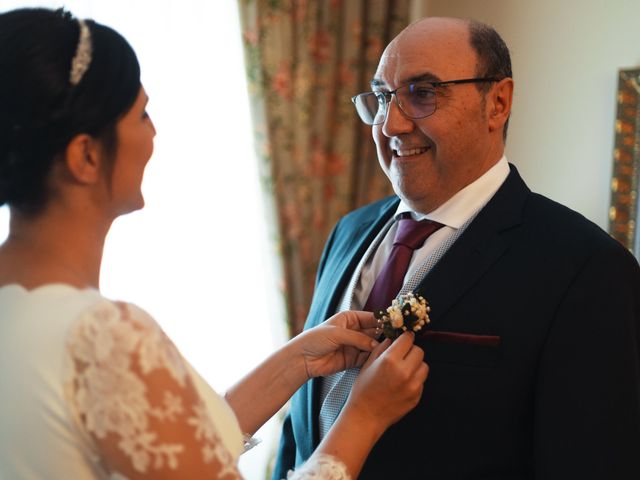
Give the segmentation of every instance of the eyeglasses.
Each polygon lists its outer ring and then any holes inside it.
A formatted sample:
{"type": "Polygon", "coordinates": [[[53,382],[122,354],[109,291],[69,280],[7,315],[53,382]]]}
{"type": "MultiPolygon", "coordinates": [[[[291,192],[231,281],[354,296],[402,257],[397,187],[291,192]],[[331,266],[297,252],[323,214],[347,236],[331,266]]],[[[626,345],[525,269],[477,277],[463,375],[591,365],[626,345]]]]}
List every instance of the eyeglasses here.
{"type": "Polygon", "coordinates": [[[407,84],[389,92],[379,91],[361,93],[351,98],[362,121],[368,125],[378,125],[384,123],[393,94],[395,96],[397,105],[406,117],[413,119],[425,118],[436,112],[437,104],[436,88],[460,84],[490,82],[494,82],[498,79],[491,77],[432,82],[419,82],[407,84]]]}

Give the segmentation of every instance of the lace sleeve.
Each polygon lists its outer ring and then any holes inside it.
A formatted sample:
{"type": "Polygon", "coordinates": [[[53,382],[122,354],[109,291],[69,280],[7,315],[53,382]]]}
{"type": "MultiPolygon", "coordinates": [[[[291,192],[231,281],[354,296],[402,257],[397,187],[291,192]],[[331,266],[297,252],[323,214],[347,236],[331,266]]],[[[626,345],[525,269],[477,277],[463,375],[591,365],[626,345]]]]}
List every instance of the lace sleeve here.
{"type": "Polygon", "coordinates": [[[324,480],[351,480],[345,465],[335,457],[325,454],[314,455],[303,465],[298,470],[288,472],[287,480],[309,480],[313,479],[324,480]]]}
{"type": "Polygon", "coordinates": [[[71,409],[82,432],[95,449],[102,467],[114,478],[211,478],[240,479],[234,460],[222,443],[214,423],[195,388],[184,360],[175,347],[149,315],[133,305],[103,301],[86,312],[74,323],[68,338],[69,372],[66,384],[67,394],[71,409]]]}

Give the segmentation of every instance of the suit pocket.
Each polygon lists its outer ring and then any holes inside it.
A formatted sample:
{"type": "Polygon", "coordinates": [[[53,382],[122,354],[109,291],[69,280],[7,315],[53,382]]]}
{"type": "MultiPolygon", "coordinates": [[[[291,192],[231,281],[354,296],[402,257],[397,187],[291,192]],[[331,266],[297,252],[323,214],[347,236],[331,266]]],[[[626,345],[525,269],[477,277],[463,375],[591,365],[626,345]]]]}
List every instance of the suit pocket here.
{"type": "Polygon", "coordinates": [[[425,361],[429,364],[442,364],[463,365],[479,367],[496,367],[501,357],[501,336],[466,334],[454,332],[440,332],[427,329],[422,336],[415,341],[425,351],[425,361]]]}

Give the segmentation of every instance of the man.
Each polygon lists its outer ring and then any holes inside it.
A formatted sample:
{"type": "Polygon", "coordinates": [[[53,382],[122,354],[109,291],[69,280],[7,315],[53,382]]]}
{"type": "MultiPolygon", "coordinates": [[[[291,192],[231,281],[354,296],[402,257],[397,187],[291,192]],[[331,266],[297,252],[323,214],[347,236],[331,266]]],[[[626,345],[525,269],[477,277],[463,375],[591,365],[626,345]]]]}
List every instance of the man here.
{"type": "MultiPolygon", "coordinates": [[[[573,211],[530,191],[504,156],[504,143],[511,106],[513,86],[509,53],[498,33],[486,25],[457,19],[427,18],[409,26],[385,49],[372,83],[373,92],[353,98],[362,120],[371,125],[380,164],[398,195],[362,208],[341,219],[328,241],[319,266],[316,289],[307,324],[310,328],[342,308],[362,309],[391,251],[398,223],[407,211],[416,220],[428,219],[443,225],[414,251],[400,294],[410,289],[426,298],[431,306],[430,335],[416,336],[416,343],[424,349],[430,372],[420,404],[384,434],[370,454],[360,477],[364,479],[640,479],[640,267],[631,255],[595,225],[573,211]]],[[[308,383],[295,395],[284,428],[274,478],[285,478],[287,469],[306,460],[333,419],[331,404],[344,402],[337,389],[348,374],[308,383]]]]}

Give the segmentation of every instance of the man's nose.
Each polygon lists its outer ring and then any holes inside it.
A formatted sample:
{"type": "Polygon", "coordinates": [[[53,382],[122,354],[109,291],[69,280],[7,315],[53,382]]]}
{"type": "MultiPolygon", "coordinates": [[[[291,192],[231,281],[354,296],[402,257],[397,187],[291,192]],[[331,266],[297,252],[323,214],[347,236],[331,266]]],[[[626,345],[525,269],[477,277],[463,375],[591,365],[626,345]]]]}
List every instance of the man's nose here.
{"type": "Polygon", "coordinates": [[[385,119],[382,128],[383,134],[388,137],[392,137],[399,134],[411,132],[414,128],[413,120],[407,117],[398,106],[397,99],[394,94],[389,102],[385,119]]]}

